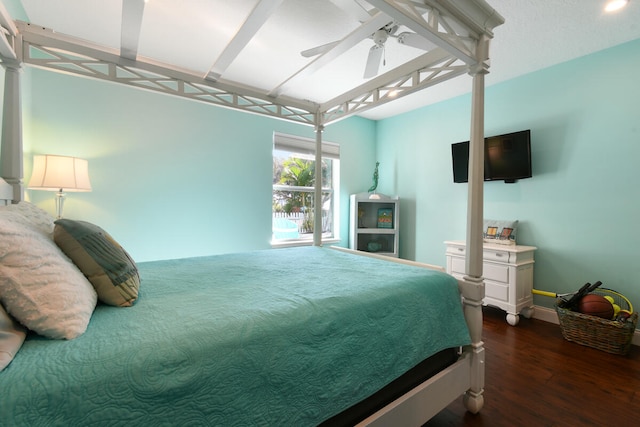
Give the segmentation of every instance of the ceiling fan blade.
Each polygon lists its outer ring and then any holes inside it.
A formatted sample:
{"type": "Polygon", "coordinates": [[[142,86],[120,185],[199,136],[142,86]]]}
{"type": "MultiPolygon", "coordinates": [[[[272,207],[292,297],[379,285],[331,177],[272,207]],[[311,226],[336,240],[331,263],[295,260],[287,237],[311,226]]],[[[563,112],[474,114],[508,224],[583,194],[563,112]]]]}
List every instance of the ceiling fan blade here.
{"type": "Polygon", "coordinates": [[[339,43],[339,41],[336,41],[321,45],[302,51],[301,54],[304,57],[312,57],[323,53],[331,49],[339,43]]]}
{"type": "Polygon", "coordinates": [[[437,47],[434,43],[415,33],[409,32],[403,32],[396,36],[398,43],[424,50],[429,51],[437,47]]]}
{"type": "Polygon", "coordinates": [[[379,45],[373,45],[369,51],[367,62],[365,67],[364,78],[370,78],[376,76],[382,59],[384,47],[379,45]]]}

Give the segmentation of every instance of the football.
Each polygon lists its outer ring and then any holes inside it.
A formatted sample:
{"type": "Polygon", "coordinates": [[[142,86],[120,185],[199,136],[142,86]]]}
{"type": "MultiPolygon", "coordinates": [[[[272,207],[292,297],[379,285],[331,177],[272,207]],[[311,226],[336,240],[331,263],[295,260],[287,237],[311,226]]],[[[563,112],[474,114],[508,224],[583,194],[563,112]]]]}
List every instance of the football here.
{"type": "Polygon", "coordinates": [[[603,296],[595,294],[588,294],[581,298],[578,304],[578,312],[585,314],[595,316],[611,320],[614,314],[614,309],[612,304],[606,299],[603,296]]]}

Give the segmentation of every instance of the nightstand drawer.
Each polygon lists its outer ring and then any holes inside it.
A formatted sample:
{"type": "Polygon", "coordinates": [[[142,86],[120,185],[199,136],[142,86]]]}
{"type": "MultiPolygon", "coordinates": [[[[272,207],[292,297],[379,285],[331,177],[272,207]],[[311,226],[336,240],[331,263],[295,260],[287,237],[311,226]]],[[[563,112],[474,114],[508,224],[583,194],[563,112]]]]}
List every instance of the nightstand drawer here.
{"type": "Polygon", "coordinates": [[[466,247],[464,246],[448,246],[446,251],[447,255],[463,257],[464,258],[466,254],[466,247]]]}
{"type": "Polygon", "coordinates": [[[509,288],[508,284],[504,284],[494,283],[489,281],[485,281],[485,296],[496,300],[501,301],[508,302],[509,298],[509,288]]]}
{"type": "Polygon", "coordinates": [[[464,275],[465,273],[465,267],[466,263],[464,258],[451,257],[451,273],[455,273],[464,275]]]}
{"type": "Polygon", "coordinates": [[[491,250],[487,250],[486,248],[483,252],[483,261],[493,261],[502,262],[506,263],[509,262],[509,251],[491,250]]]}
{"type": "MultiPolygon", "coordinates": [[[[509,266],[484,262],[483,265],[483,278],[496,282],[509,283],[509,266]]],[[[451,269],[450,273],[464,275],[465,273],[466,262],[464,258],[451,257],[450,262],[451,269]]]]}
{"type": "Polygon", "coordinates": [[[497,282],[501,282],[507,284],[509,283],[509,267],[505,265],[500,265],[489,263],[483,263],[483,277],[486,279],[497,282]]]}

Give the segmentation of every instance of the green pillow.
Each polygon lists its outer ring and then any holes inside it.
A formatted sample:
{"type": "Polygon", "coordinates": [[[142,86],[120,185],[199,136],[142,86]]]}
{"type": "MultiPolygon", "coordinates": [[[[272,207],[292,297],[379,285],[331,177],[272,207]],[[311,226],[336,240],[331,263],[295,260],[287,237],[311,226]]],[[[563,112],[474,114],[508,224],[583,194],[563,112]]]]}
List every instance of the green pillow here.
{"type": "Polygon", "coordinates": [[[77,266],[88,279],[96,290],[99,300],[106,304],[116,306],[132,306],[138,297],[140,281],[136,264],[125,250],[106,232],[98,226],[88,222],[65,219],[55,220],[54,235],[54,241],[62,250],[77,266]]]}

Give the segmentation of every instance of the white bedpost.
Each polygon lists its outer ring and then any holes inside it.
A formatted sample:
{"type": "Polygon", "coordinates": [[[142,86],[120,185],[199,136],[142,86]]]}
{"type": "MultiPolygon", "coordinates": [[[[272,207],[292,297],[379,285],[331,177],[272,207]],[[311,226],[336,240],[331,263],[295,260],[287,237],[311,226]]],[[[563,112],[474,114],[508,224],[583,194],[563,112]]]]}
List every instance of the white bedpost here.
{"type": "Polygon", "coordinates": [[[11,61],[3,64],[5,71],[2,135],[0,157],[1,173],[6,182],[13,187],[13,200],[17,202],[23,200],[24,191],[23,184],[23,159],[22,136],[21,102],[20,87],[20,78],[21,68],[19,63],[11,61]]]}
{"type": "Polygon", "coordinates": [[[320,122],[321,115],[319,113],[316,118],[316,125],[315,129],[316,135],[315,162],[315,178],[314,201],[314,225],[313,246],[322,246],[322,165],[322,132],[324,127],[320,122]]]}
{"type": "Polygon", "coordinates": [[[473,413],[479,412],[484,403],[484,348],[482,340],[482,300],[484,296],[484,288],[482,260],[483,256],[483,240],[482,236],[483,218],[484,147],[484,77],[488,70],[488,50],[489,38],[484,34],[477,43],[476,52],[477,64],[469,72],[473,76],[471,126],[469,164],[466,251],[466,274],[464,279],[474,285],[477,290],[472,297],[465,297],[464,304],[465,315],[470,323],[470,333],[472,342],[471,381],[471,388],[465,393],[464,400],[466,408],[473,413]]]}

